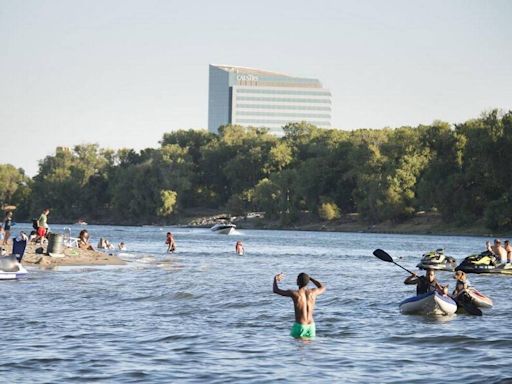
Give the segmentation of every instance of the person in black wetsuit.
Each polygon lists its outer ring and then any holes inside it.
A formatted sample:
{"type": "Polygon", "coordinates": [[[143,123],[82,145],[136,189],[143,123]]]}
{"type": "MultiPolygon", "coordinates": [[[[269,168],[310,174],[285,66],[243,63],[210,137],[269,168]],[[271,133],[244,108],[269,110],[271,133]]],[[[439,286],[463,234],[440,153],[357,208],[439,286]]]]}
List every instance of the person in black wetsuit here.
{"type": "Polygon", "coordinates": [[[433,269],[427,269],[424,276],[419,276],[413,273],[413,274],[405,279],[404,284],[411,285],[417,285],[416,290],[417,295],[423,294],[437,290],[440,293],[444,295],[448,294],[448,286],[441,286],[437,281],[435,277],[435,273],[433,269]]]}

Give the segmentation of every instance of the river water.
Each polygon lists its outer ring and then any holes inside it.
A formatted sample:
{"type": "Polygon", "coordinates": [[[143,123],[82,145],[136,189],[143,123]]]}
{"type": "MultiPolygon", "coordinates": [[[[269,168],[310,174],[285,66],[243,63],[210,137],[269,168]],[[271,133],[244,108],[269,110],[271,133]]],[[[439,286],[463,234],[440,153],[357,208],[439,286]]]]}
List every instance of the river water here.
{"type": "MultiPolygon", "coordinates": [[[[371,255],[374,248],[382,248],[407,268],[413,269],[422,253],[440,247],[457,259],[482,250],[486,239],[477,237],[432,236],[245,230],[229,236],[215,234],[206,229],[139,227],[87,226],[93,241],[102,236],[115,243],[125,241],[129,251],[121,255],[129,264],[121,267],[69,267],[54,271],[32,269],[25,281],[1,281],[2,309],[0,323],[2,333],[0,369],[0,383],[45,383],[104,382],[108,383],[237,382],[252,383],[275,382],[416,383],[512,383],[512,332],[511,303],[512,277],[471,275],[472,284],[493,298],[496,306],[479,318],[463,315],[440,319],[399,314],[398,303],[414,293],[414,287],[402,284],[407,273],[392,264],[383,262],[371,255]],[[326,284],[327,292],[318,298],[315,316],[318,337],[312,342],[297,341],[288,335],[293,321],[292,300],[272,293],[272,278],[278,272],[284,272],[283,288],[295,288],[296,275],[304,271],[326,284]],[[166,256],[165,233],[169,230],[175,234],[178,252],[166,256]],[[234,252],[235,240],[243,240],[246,254],[238,257],[234,252]]],[[[454,285],[450,272],[439,272],[438,280],[454,285]]],[[[53,225],[52,230],[60,233],[64,226],[53,225]]],[[[27,225],[17,224],[16,230],[29,229],[27,225]]],[[[71,231],[76,235],[81,228],[74,226],[71,231]]]]}

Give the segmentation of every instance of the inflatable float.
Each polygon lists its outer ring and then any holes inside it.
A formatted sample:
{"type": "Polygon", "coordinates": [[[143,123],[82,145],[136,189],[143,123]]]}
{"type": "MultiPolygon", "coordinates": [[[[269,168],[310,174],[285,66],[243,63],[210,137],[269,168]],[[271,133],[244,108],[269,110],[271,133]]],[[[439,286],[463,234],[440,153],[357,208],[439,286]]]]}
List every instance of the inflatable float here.
{"type": "Polygon", "coordinates": [[[400,312],[404,314],[413,314],[428,315],[445,316],[454,314],[457,310],[457,303],[451,298],[435,291],[407,298],[399,304],[400,312]]]}

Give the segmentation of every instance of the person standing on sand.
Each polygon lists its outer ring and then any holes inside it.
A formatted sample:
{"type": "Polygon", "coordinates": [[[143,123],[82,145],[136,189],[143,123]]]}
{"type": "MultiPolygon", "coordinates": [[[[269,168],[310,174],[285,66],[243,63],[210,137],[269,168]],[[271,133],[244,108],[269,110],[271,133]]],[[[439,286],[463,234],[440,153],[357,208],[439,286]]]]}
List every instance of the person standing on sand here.
{"type": "Polygon", "coordinates": [[[295,338],[308,339],[313,339],[316,335],[316,328],[313,315],[317,296],[325,292],[326,288],[322,283],[316,280],[305,273],[300,273],[297,278],[298,290],[283,290],[278,287],[278,283],[284,278],[284,274],[280,273],[274,277],[273,288],[273,292],[282,296],[291,297],[294,303],[295,321],[291,329],[290,335],[295,338]],[[307,286],[310,281],[318,288],[308,289],[307,286]]]}
{"type": "Polygon", "coordinates": [[[4,222],[4,232],[5,230],[4,236],[3,245],[7,245],[10,237],[10,234],[11,226],[15,224],[13,223],[12,218],[12,212],[10,211],[6,213],[6,216],[4,222]]]}
{"type": "Polygon", "coordinates": [[[47,234],[48,230],[48,228],[47,217],[50,212],[49,208],[45,208],[41,214],[37,221],[37,236],[36,243],[40,240],[42,245],[43,241],[47,234]]]}

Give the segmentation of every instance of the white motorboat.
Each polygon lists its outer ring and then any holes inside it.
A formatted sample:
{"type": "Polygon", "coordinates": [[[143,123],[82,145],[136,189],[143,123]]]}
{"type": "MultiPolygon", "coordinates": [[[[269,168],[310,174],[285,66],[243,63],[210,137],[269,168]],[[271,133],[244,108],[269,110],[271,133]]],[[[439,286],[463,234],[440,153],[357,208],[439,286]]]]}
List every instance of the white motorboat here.
{"type": "Polygon", "coordinates": [[[211,227],[211,231],[212,231],[219,234],[226,234],[228,235],[234,232],[236,228],[236,224],[226,223],[218,223],[211,227]]]}

